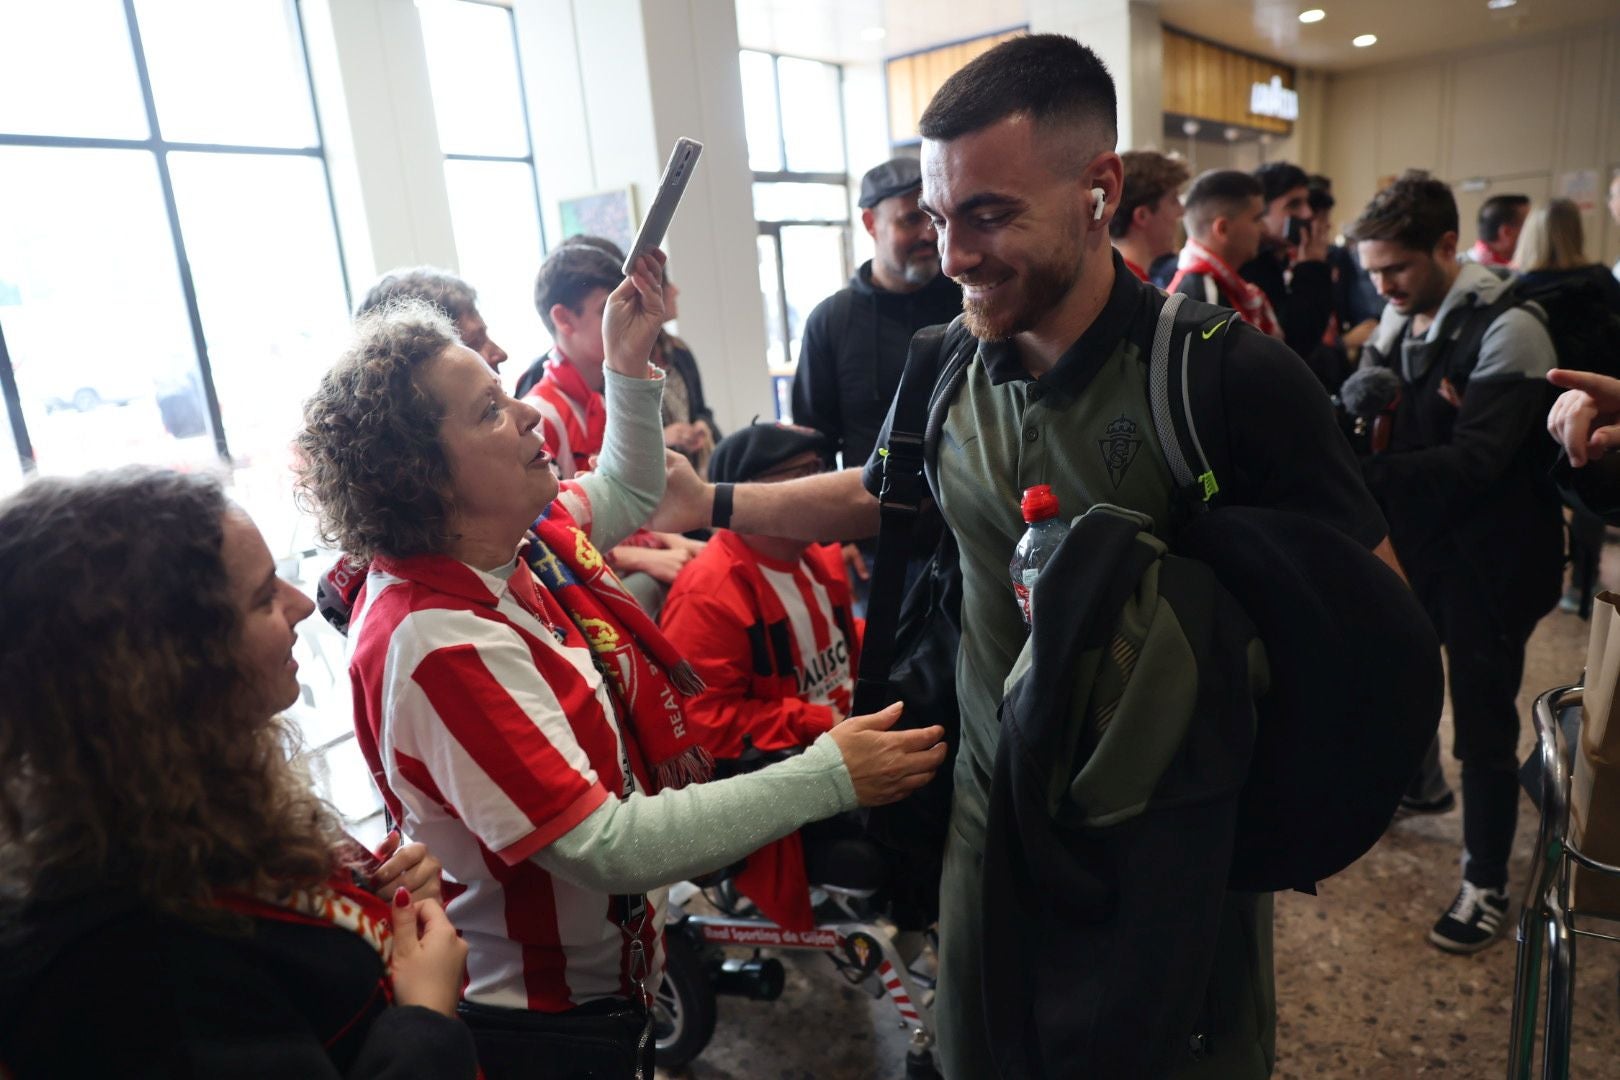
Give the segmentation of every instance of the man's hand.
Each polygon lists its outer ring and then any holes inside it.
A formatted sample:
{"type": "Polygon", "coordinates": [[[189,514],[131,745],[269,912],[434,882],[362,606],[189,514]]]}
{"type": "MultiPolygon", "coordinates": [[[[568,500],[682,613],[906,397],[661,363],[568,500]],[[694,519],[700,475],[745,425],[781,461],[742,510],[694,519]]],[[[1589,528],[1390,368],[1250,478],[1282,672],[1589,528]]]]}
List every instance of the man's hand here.
{"type": "Polygon", "coordinates": [[[648,529],[661,532],[682,533],[708,527],[712,518],[713,498],[713,486],[705,482],[699,477],[688,459],[675,451],[666,450],[666,487],[663,499],[645,524],[648,529]]]}
{"type": "Polygon", "coordinates": [[[664,442],[667,447],[692,453],[701,451],[706,431],[700,424],[676,422],[664,427],[664,442]]]}
{"type": "Polygon", "coordinates": [[[1301,241],[1295,252],[1295,262],[1325,261],[1331,238],[1331,230],[1328,222],[1314,220],[1303,224],[1301,241]]]}
{"type": "Polygon", "coordinates": [[[1547,424],[1550,434],[1565,450],[1573,467],[1581,467],[1620,445],[1620,380],[1598,374],[1564,369],[1553,369],[1547,376],[1549,382],[1566,390],[1555,402],[1549,413],[1547,424]]]}
{"type": "Polygon", "coordinates": [[[1364,346],[1376,330],[1379,324],[1377,319],[1368,319],[1363,321],[1344,333],[1341,339],[1343,345],[1348,349],[1359,349],[1364,346]]]}
{"type": "Polygon", "coordinates": [[[608,297],[604,311],[602,328],[607,367],[626,377],[645,379],[650,377],[649,357],[658,334],[667,318],[662,269],[666,257],[660,250],[652,249],[638,259],[633,271],[608,297]]]}
{"type": "Polygon", "coordinates": [[[865,555],[855,543],[843,544],[841,551],[851,583],[868,581],[870,577],[870,570],[865,555]]]}
{"type": "Polygon", "coordinates": [[[672,585],[682,568],[693,556],[691,549],[686,547],[661,549],[622,545],[612,551],[615,570],[621,576],[637,572],[645,573],[662,584],[672,585]]]}

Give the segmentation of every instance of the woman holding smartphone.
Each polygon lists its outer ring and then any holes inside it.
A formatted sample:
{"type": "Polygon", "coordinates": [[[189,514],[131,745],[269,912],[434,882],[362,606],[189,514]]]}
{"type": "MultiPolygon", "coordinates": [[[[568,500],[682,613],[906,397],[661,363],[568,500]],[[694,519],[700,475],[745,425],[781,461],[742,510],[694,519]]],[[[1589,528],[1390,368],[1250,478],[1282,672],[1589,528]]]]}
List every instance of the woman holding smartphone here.
{"type": "Polygon", "coordinates": [[[544,450],[535,409],[511,397],[441,315],[423,306],[400,305],[356,321],[356,339],[306,406],[301,480],[328,537],[368,567],[349,624],[358,739],[395,821],[444,861],[446,906],[470,944],[463,1014],[473,1027],[487,1077],[547,1077],[562,1064],[603,1077],[652,1075],[646,1002],[660,975],[664,885],[724,866],[815,819],[896,799],[924,783],[945,756],[939,727],[891,733],[899,709],[847,720],[792,760],[746,776],[705,784],[706,762],[680,712],[679,699],[702,684],[605,567],[600,554],[639,527],[661,498],[665,476],[658,373],[647,360],[664,318],[661,254],[653,251],[609,297],[604,316],[607,431],[597,471],[561,489],[544,450]]]}

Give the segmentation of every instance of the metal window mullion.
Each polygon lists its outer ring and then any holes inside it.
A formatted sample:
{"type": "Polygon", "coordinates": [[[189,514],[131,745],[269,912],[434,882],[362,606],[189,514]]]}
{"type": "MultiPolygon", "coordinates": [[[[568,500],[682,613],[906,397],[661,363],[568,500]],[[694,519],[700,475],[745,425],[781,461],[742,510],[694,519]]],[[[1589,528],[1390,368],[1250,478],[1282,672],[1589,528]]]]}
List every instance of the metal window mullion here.
{"type": "Polygon", "coordinates": [[[783,171],[790,171],[791,167],[787,152],[779,67],[781,57],[771,53],[774,103],[780,155],[783,171]]]}
{"type": "MultiPolygon", "coordinates": [[[[518,80],[521,111],[527,153],[526,160],[529,166],[537,220],[537,230],[540,248],[539,254],[542,258],[547,250],[545,221],[534,150],[530,113],[527,99],[526,84],[515,18],[515,11],[508,6],[509,24],[511,28],[514,62],[518,80]]],[[[484,2],[484,0],[468,0],[468,2],[484,2]]]]}
{"type": "Polygon", "coordinates": [[[325,149],[324,132],[315,90],[303,18],[301,0],[288,0],[292,7],[315,130],[318,156],[321,164],[333,230],[334,243],[338,258],[346,312],[352,312],[354,308],[352,287],[349,276],[330,165],[325,149]]]}
{"type": "Polygon", "coordinates": [[[191,327],[201,381],[212,427],[217,453],[227,464],[231,460],[224,430],[221,411],[207,348],[194,281],[186,252],[168,160],[168,149],[163,145],[151,83],[133,0],[124,0],[124,9],[133,47],[137,74],[152,138],[157,145],[154,152],[183,294],[191,327]]]}
{"type": "Polygon", "coordinates": [[[791,336],[789,306],[786,293],[784,252],[782,242],[781,227],[779,223],[771,232],[775,253],[779,307],[781,318],[781,340],[785,365],[792,365],[797,362],[791,351],[791,336]]]}
{"type": "MultiPolygon", "coordinates": [[[[533,165],[532,154],[519,156],[475,154],[455,152],[447,152],[443,155],[446,161],[462,161],[496,163],[523,164],[533,165]]],[[[463,0],[463,2],[473,2],[473,0],[463,0]]]]}
{"type": "Polygon", "coordinates": [[[27,429],[18,386],[3,332],[3,323],[0,323],[0,391],[3,395],[5,406],[10,422],[13,438],[21,467],[25,475],[37,470],[37,461],[27,429]]]}

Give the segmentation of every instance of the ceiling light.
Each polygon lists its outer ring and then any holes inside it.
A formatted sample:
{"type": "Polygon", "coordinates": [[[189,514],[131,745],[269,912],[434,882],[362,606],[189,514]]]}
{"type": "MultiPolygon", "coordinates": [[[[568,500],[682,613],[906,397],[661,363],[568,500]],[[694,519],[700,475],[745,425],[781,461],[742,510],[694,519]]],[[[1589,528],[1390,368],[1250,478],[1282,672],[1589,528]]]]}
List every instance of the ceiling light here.
{"type": "Polygon", "coordinates": [[[1492,10],[1502,10],[1516,5],[1517,0],[1487,0],[1487,7],[1492,10]]]}
{"type": "Polygon", "coordinates": [[[1353,46],[1360,48],[1368,47],[1377,43],[1378,39],[1376,35],[1370,34],[1363,34],[1355,37],[1352,41],[1353,46]]]}
{"type": "Polygon", "coordinates": [[[863,40],[868,41],[878,41],[883,39],[886,35],[886,28],[879,26],[875,26],[864,29],[860,35],[863,40]]]}
{"type": "Polygon", "coordinates": [[[1325,11],[1321,9],[1310,9],[1299,13],[1298,18],[1301,23],[1310,24],[1322,21],[1326,15],[1325,11]]]}

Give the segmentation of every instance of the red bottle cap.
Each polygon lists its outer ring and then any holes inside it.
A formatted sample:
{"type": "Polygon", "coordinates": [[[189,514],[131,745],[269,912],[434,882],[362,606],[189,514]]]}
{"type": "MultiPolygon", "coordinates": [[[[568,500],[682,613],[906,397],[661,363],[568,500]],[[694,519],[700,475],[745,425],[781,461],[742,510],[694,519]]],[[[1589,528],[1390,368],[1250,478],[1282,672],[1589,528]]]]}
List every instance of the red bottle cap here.
{"type": "Polygon", "coordinates": [[[1025,490],[1021,503],[1022,516],[1026,523],[1031,524],[1049,519],[1058,515],[1059,511],[1058,502],[1049,485],[1042,484],[1033,486],[1025,490]]]}

